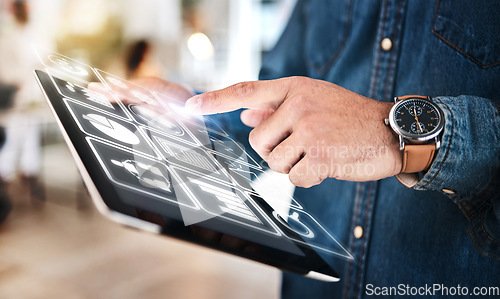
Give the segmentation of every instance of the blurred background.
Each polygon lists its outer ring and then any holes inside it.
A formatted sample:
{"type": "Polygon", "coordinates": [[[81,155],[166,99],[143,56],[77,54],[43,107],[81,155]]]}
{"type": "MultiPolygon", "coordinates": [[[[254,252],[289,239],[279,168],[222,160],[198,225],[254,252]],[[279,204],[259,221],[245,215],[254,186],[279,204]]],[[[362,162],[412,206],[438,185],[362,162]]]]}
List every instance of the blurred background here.
{"type": "MultiPolygon", "coordinates": [[[[65,144],[32,75],[39,62],[28,44],[33,43],[125,78],[145,76],[158,76],[171,81],[187,84],[198,90],[209,90],[223,87],[237,82],[257,79],[262,57],[270,50],[283,30],[294,4],[294,0],[32,0],[24,1],[0,0],[0,298],[146,298],[275,298],[279,296],[280,272],[273,268],[171,239],[125,229],[99,215],[93,206],[65,144]]],[[[274,177],[271,185],[281,184],[289,189],[286,177],[274,177]]]]}

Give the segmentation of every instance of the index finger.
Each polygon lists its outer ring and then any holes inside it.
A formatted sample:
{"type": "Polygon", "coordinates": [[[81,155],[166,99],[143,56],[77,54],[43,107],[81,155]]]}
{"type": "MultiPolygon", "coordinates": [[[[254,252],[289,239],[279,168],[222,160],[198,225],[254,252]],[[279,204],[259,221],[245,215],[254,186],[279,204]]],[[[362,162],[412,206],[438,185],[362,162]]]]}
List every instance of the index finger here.
{"type": "Polygon", "coordinates": [[[285,78],[274,80],[241,82],[223,89],[209,92],[197,95],[187,100],[186,104],[186,108],[197,114],[212,114],[233,111],[242,108],[248,108],[270,110],[275,111],[286,98],[289,88],[289,80],[285,78]]]}

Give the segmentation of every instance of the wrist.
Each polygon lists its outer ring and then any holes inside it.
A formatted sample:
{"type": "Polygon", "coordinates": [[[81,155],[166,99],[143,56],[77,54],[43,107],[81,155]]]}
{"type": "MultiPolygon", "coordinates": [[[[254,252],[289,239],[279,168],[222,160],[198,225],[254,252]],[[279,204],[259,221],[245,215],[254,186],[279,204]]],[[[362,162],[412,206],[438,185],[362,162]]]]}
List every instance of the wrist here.
{"type": "MultiPolygon", "coordinates": [[[[382,129],[383,138],[386,149],[386,155],[388,159],[388,165],[391,165],[390,170],[388,177],[390,177],[401,173],[403,165],[403,153],[400,148],[399,136],[388,126],[384,125],[382,129]]],[[[383,123],[389,114],[393,106],[393,103],[383,102],[383,106],[381,118],[379,121],[383,123]]]]}

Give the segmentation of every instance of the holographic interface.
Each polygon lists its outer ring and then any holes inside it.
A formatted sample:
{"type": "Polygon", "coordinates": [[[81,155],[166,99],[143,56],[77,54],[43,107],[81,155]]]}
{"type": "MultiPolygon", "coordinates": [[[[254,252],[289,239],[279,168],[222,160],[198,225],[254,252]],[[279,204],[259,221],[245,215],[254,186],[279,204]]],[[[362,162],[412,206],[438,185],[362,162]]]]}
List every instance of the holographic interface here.
{"type": "MultiPolygon", "coordinates": [[[[252,189],[252,184],[265,171],[230,134],[229,130],[203,117],[192,115],[183,110],[183,101],[148,89],[65,56],[53,52],[37,49],[37,53],[53,85],[59,94],[63,105],[82,134],[83,143],[95,157],[107,178],[115,186],[130,192],[125,198],[131,204],[151,210],[152,201],[156,207],[163,205],[179,209],[184,225],[202,224],[216,217],[229,226],[240,227],[258,234],[268,235],[270,241],[276,237],[288,239],[291,244],[304,243],[320,252],[352,260],[352,256],[337,240],[334,236],[311,215],[293,197],[287,201],[273,200],[273,194],[267,194],[274,205],[286,205],[289,212],[283,215],[263,210],[255,200],[259,195],[252,189]],[[98,83],[91,90],[87,88],[90,82],[98,83]]],[[[221,227],[221,233],[230,233],[221,227]]],[[[296,250],[290,245],[290,251],[296,250]]]]}

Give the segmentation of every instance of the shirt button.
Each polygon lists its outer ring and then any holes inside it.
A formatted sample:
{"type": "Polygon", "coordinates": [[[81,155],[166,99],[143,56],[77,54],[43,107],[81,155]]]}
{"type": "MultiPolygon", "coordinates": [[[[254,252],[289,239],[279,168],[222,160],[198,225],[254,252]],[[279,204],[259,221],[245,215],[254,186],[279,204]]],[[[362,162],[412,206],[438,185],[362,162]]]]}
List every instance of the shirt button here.
{"type": "Polygon", "coordinates": [[[384,51],[389,51],[392,47],[392,43],[391,39],[387,38],[384,38],[381,42],[381,46],[384,51]]]}
{"type": "Polygon", "coordinates": [[[456,191],[451,189],[445,188],[444,187],[441,191],[447,194],[455,194],[456,192],[456,191]]]}
{"type": "Polygon", "coordinates": [[[354,229],[354,236],[356,239],[360,239],[363,235],[363,228],[360,226],[356,226],[354,229]]]}

